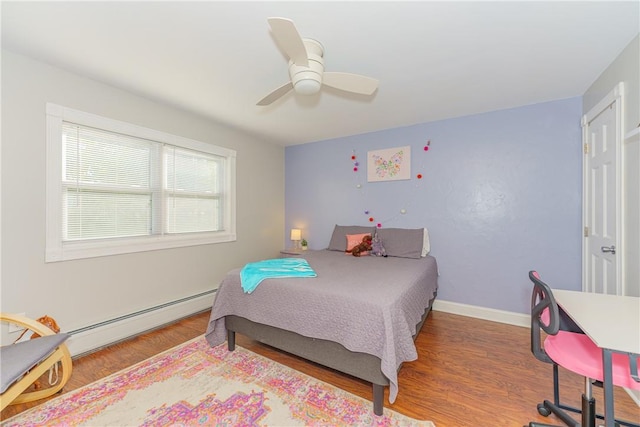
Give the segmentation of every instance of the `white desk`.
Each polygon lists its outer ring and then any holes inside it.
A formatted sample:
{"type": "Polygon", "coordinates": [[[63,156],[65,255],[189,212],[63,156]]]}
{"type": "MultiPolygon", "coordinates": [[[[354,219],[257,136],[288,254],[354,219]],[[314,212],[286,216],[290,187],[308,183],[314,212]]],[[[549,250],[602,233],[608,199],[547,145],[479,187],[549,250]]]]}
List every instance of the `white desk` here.
{"type": "Polygon", "coordinates": [[[603,352],[605,412],[605,426],[614,427],[613,392],[611,365],[612,352],[619,352],[640,354],[640,298],[580,292],[554,289],[553,294],[557,302],[567,314],[603,352]]]}

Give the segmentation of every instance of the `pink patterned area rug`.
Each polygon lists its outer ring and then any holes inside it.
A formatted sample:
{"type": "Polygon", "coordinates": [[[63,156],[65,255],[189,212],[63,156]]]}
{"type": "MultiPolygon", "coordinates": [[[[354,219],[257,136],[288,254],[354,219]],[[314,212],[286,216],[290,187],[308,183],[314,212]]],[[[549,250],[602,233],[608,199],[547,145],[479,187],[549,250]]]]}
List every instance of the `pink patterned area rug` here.
{"type": "Polygon", "coordinates": [[[385,407],[382,417],[374,415],[371,402],[237,346],[235,351],[228,352],[225,344],[211,348],[202,336],[101,380],[53,399],[2,422],[2,426],[85,425],[90,426],[190,426],[194,425],[211,426],[417,426],[434,427],[434,423],[412,419],[385,407]]]}

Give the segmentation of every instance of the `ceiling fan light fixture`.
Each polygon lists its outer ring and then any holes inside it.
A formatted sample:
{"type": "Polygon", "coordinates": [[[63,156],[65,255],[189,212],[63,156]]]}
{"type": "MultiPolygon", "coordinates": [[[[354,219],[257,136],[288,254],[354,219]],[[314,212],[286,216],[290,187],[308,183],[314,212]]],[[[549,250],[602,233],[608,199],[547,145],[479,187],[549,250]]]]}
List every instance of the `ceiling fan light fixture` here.
{"type": "Polygon", "coordinates": [[[324,72],[324,66],[322,57],[315,55],[310,55],[308,66],[299,66],[290,61],[289,68],[289,73],[295,92],[302,95],[312,95],[319,92],[322,84],[322,76],[324,72]]]}
{"type": "Polygon", "coordinates": [[[274,90],[257,102],[257,106],[266,106],[281,98],[292,90],[297,94],[306,95],[313,95],[318,93],[323,85],[345,92],[366,95],[372,95],[378,87],[378,80],[370,77],[355,74],[340,72],[324,72],[324,49],[322,44],[315,40],[301,37],[292,20],[286,18],[274,17],[268,19],[274,39],[282,51],[289,59],[288,67],[290,82],[283,85],[274,90]]]}
{"type": "Polygon", "coordinates": [[[321,83],[315,79],[300,79],[295,83],[294,88],[295,92],[302,95],[311,95],[315,94],[319,92],[321,87],[321,83]]]}

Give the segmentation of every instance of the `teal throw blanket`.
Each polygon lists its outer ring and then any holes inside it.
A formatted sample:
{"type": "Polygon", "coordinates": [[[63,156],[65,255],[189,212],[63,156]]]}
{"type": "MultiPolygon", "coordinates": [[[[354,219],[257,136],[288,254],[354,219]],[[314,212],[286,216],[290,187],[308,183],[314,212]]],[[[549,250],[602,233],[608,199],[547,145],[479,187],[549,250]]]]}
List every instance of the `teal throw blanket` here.
{"type": "Polygon", "coordinates": [[[298,277],[317,277],[316,273],[310,266],[306,260],[301,258],[282,258],[278,259],[270,259],[246,264],[240,272],[242,288],[245,293],[252,293],[264,279],[273,278],[298,277]]]}

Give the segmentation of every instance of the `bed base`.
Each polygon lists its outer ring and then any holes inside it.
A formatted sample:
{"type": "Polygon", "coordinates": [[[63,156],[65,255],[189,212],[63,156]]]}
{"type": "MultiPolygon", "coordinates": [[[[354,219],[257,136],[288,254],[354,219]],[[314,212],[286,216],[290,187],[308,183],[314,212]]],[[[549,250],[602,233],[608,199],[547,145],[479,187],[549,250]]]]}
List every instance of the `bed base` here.
{"type": "MultiPolygon", "coordinates": [[[[389,385],[389,379],[381,372],[381,362],[380,358],[366,353],[354,352],[348,350],[342,345],[332,341],[307,337],[301,335],[294,332],[251,321],[245,318],[233,315],[225,316],[225,324],[227,331],[228,350],[232,352],[235,348],[235,334],[239,333],[259,342],[321,365],[366,381],[372,383],[373,410],[376,415],[383,415],[384,387],[389,385]]],[[[414,340],[424,324],[433,304],[434,296],[417,326],[414,340]]]]}

